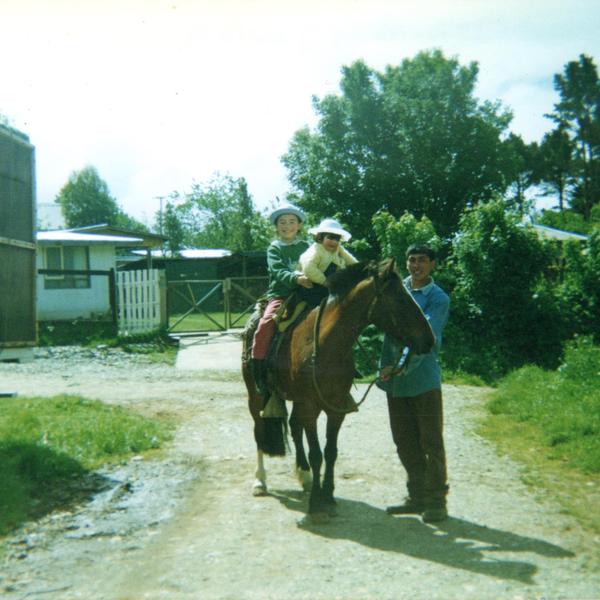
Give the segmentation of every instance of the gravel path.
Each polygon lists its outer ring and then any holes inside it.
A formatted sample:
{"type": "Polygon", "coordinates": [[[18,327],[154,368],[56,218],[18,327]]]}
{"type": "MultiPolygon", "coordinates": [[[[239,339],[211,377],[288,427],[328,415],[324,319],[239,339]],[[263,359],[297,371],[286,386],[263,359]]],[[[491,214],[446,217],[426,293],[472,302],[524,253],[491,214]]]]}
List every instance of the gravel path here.
{"type": "Polygon", "coordinates": [[[474,422],[481,413],[483,390],[445,385],[446,435],[451,491],[449,499],[450,520],[436,527],[413,517],[389,517],[383,507],[402,499],[404,480],[388,433],[385,400],[380,391],[372,391],[359,413],[348,416],[340,435],[336,485],[339,515],[323,525],[305,519],[307,500],[292,475],[293,457],[267,460],[269,496],[257,499],[250,495],[256,456],[240,376],[229,372],[182,370],[150,363],[144,356],[128,355],[106,349],[93,352],[58,348],[28,364],[0,364],[0,391],[17,390],[20,395],[74,393],[133,408],[147,414],[171,413],[182,420],[174,441],[161,461],[135,460],[99,474],[102,488],[89,503],[25,526],[10,539],[9,551],[0,572],[0,597],[8,599],[42,598],[51,600],[234,599],[479,599],[600,599],[600,574],[595,573],[593,551],[599,540],[590,540],[550,498],[540,499],[520,482],[520,467],[510,460],[497,457],[492,446],[473,432],[474,422]]]}

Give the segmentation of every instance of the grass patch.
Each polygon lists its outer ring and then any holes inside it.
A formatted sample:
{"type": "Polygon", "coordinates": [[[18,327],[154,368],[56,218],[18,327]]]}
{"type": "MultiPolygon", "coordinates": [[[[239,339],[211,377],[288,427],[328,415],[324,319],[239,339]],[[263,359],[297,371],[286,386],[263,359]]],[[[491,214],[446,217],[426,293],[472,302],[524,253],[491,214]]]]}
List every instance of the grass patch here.
{"type": "Polygon", "coordinates": [[[573,515],[584,525],[600,534],[600,347],[594,346],[589,338],[581,338],[568,345],[564,364],[556,371],[548,371],[532,366],[524,367],[502,379],[492,393],[488,405],[491,415],[481,427],[481,433],[496,442],[502,451],[516,458],[531,468],[527,479],[528,483],[547,488],[561,503],[567,512],[573,515]]]}
{"type": "Polygon", "coordinates": [[[57,508],[69,506],[83,489],[79,482],[94,469],[103,464],[120,461],[132,455],[157,449],[171,436],[169,423],[148,419],[119,407],[110,406],[80,397],[63,395],[50,398],[8,398],[0,400],[0,524],[0,535],[4,535],[25,521],[39,517],[57,508]]]}
{"type": "MultiPolygon", "coordinates": [[[[219,331],[226,328],[225,323],[225,312],[213,312],[209,311],[208,314],[218,325],[209,318],[206,314],[200,313],[193,313],[187,316],[171,330],[173,333],[177,333],[195,331],[219,331]]],[[[230,327],[237,328],[243,328],[252,313],[232,312],[230,317],[231,323],[230,327]]],[[[174,314],[170,316],[169,325],[171,328],[180,319],[182,315],[174,314]]]]}
{"type": "Polygon", "coordinates": [[[442,373],[443,383],[455,385],[464,385],[478,387],[490,386],[480,376],[462,371],[448,371],[442,368],[442,373]]]}

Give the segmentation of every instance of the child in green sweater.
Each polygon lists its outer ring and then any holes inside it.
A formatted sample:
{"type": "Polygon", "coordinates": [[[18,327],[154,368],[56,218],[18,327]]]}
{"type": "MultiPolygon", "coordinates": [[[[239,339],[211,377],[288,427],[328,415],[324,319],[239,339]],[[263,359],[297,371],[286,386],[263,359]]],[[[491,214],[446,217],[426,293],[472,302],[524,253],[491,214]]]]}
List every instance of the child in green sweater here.
{"type": "Polygon", "coordinates": [[[252,349],[253,369],[254,376],[259,390],[263,395],[267,395],[265,360],[274,334],[276,325],[273,318],[279,308],[288,296],[300,286],[307,288],[312,287],[312,281],[298,269],[299,257],[309,246],[307,242],[297,237],[306,216],[300,209],[289,203],[284,203],[271,213],[270,220],[277,230],[277,238],[269,246],[267,250],[267,260],[269,279],[269,285],[267,293],[268,304],[260,320],[254,337],[252,349]]]}

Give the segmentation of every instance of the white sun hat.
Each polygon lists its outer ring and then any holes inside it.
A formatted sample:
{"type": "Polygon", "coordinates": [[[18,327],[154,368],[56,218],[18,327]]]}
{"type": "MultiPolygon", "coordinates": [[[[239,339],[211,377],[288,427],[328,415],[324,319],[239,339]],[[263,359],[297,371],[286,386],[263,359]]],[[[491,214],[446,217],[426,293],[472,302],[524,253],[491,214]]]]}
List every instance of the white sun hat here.
{"type": "Polygon", "coordinates": [[[293,214],[298,218],[301,223],[305,221],[306,217],[303,211],[289,202],[283,202],[269,214],[269,219],[274,226],[278,217],[284,214],[293,214]]]}
{"type": "Polygon", "coordinates": [[[310,228],[308,233],[315,235],[321,233],[329,233],[341,236],[343,241],[349,241],[351,238],[351,234],[343,228],[339,222],[331,218],[327,218],[322,220],[320,224],[316,227],[310,228]]]}

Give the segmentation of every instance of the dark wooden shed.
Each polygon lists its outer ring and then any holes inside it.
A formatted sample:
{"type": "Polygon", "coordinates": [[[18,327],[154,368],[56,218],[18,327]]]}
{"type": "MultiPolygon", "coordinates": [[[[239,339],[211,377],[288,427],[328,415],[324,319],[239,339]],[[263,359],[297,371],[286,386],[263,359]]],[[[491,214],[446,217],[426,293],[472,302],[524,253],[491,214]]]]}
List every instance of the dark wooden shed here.
{"type": "Polygon", "coordinates": [[[36,265],[35,222],[35,151],[26,134],[0,124],[0,266],[0,360],[29,358],[37,341],[35,271],[36,265]]]}

